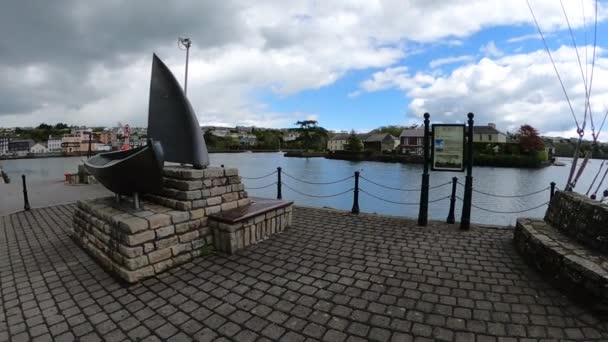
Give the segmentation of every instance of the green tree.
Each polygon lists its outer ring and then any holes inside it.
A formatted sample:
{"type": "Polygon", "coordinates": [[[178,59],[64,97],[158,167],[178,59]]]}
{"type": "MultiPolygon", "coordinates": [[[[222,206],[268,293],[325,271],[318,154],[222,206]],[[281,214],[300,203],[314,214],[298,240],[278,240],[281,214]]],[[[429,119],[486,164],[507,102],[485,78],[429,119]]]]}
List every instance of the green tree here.
{"type": "Polygon", "coordinates": [[[388,126],[382,126],[378,128],[373,130],[372,133],[387,133],[392,135],[398,138],[405,127],[403,126],[394,125],[390,125],[388,126]]]}
{"type": "Polygon", "coordinates": [[[361,152],[363,149],[363,145],[362,141],[356,134],[354,130],[351,130],[349,137],[345,146],[344,147],[346,151],[355,152],[361,152]]]}
{"type": "Polygon", "coordinates": [[[297,140],[299,141],[301,145],[304,149],[309,150],[324,151],[327,143],[328,135],[327,131],[323,128],[318,126],[318,122],[315,120],[305,120],[301,121],[297,121],[296,124],[301,127],[297,129],[300,134],[297,140]]]}

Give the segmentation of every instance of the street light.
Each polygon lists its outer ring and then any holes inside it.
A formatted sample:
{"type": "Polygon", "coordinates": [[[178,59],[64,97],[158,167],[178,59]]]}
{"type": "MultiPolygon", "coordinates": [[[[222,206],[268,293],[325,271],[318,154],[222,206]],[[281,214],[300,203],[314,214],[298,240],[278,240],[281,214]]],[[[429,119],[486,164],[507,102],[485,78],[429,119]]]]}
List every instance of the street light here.
{"type": "Polygon", "coordinates": [[[182,49],[183,51],[185,47],[186,53],[186,58],[185,73],[184,88],[184,92],[187,96],[187,87],[188,73],[189,53],[189,49],[191,45],[191,39],[187,38],[178,37],[178,48],[182,49]]]}

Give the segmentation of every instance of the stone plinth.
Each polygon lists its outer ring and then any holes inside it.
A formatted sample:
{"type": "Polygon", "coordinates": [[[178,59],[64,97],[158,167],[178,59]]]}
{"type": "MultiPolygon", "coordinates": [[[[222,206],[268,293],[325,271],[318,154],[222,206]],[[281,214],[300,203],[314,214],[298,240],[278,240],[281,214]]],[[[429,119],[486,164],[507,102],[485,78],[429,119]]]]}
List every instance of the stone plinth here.
{"type": "Polygon", "coordinates": [[[585,301],[585,304],[601,312],[608,313],[608,257],[575,241],[560,230],[541,220],[527,219],[518,219],[514,235],[514,242],[517,249],[524,258],[546,276],[552,279],[554,284],[574,296],[585,301]]]}
{"type": "Polygon", "coordinates": [[[253,199],[252,203],[245,207],[230,210],[219,213],[213,214],[209,217],[209,224],[213,231],[215,247],[220,251],[232,254],[239,250],[264,240],[275,234],[281,232],[292,225],[292,208],[293,202],[276,200],[253,199]]]}
{"type": "Polygon", "coordinates": [[[556,192],[546,213],[545,220],[568,236],[588,247],[596,250],[608,256],[608,206],[597,201],[592,200],[583,195],[572,192],[557,191],[556,192]]]}
{"type": "Polygon", "coordinates": [[[205,208],[206,215],[247,205],[249,201],[237,169],[233,168],[225,168],[211,167],[201,170],[178,166],[169,166],[164,168],[164,186],[162,192],[158,194],[145,196],[151,201],[178,210],[189,210],[201,208],[205,208]]]}
{"type": "Polygon", "coordinates": [[[142,201],[141,210],[135,211],[129,202],[116,203],[114,198],[103,198],[90,201],[78,201],[74,216],[73,239],[96,258],[104,267],[128,282],[132,283],[161,272],[172,267],[188,261],[192,258],[201,254],[202,249],[210,248],[213,242],[212,233],[208,226],[204,208],[185,211],[179,211],[146,201],[142,201]]]}
{"type": "Polygon", "coordinates": [[[164,187],[160,194],[144,196],[140,210],[134,210],[131,201],[116,203],[113,197],[89,201],[79,201],[73,219],[73,239],[98,260],[104,267],[125,280],[132,283],[159,273],[185,262],[214,248],[230,253],[267,238],[273,234],[282,231],[291,225],[291,202],[258,199],[253,205],[246,192],[236,169],[212,168],[198,170],[187,167],[171,166],[164,169],[164,187]]]}

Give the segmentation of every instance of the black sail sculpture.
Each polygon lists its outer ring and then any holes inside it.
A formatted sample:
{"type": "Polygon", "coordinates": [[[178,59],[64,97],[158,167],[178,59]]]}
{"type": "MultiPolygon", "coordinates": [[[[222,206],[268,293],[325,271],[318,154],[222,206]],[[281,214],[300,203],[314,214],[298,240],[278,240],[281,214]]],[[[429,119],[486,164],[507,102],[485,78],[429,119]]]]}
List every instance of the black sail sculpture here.
{"type": "Polygon", "coordinates": [[[209,165],[209,158],[204,138],[194,111],[182,88],[166,65],[154,53],[150,91],[148,125],[148,136],[156,141],[160,141],[163,148],[165,161],[187,164],[191,164],[198,170],[209,165]]]}

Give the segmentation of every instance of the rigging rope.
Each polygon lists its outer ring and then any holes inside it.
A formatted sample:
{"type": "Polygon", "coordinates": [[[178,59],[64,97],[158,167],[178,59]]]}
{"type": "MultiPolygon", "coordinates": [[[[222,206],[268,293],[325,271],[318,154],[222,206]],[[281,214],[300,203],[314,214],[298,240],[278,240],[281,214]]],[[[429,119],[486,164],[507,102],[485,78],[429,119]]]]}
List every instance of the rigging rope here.
{"type": "Polygon", "coordinates": [[[589,191],[590,192],[598,177],[601,172],[602,169],[605,163],[603,160],[598,171],[593,179],[593,180],[589,188],[585,194],[585,195],[589,195],[589,191]]]}
{"type": "Polygon", "coordinates": [[[608,168],[607,168],[604,174],[595,191],[591,196],[592,199],[595,199],[597,194],[597,193],[601,187],[601,186],[605,179],[608,174],[608,168]]]}
{"type": "Polygon", "coordinates": [[[577,127],[577,131],[580,137],[582,132],[581,127],[578,122],[577,118],[566,90],[558,70],[556,66],[553,58],[547,43],[531,6],[529,0],[527,0],[527,4],[536,26],[542,41],[546,50],[548,54],[561,86],[563,92],[566,98],[572,115],[577,127]]]}
{"type": "Polygon", "coordinates": [[[573,189],[576,185],[585,168],[587,164],[591,154],[590,151],[586,151],[585,153],[585,157],[582,164],[579,169],[577,174],[572,183],[572,187],[573,189]]]}

